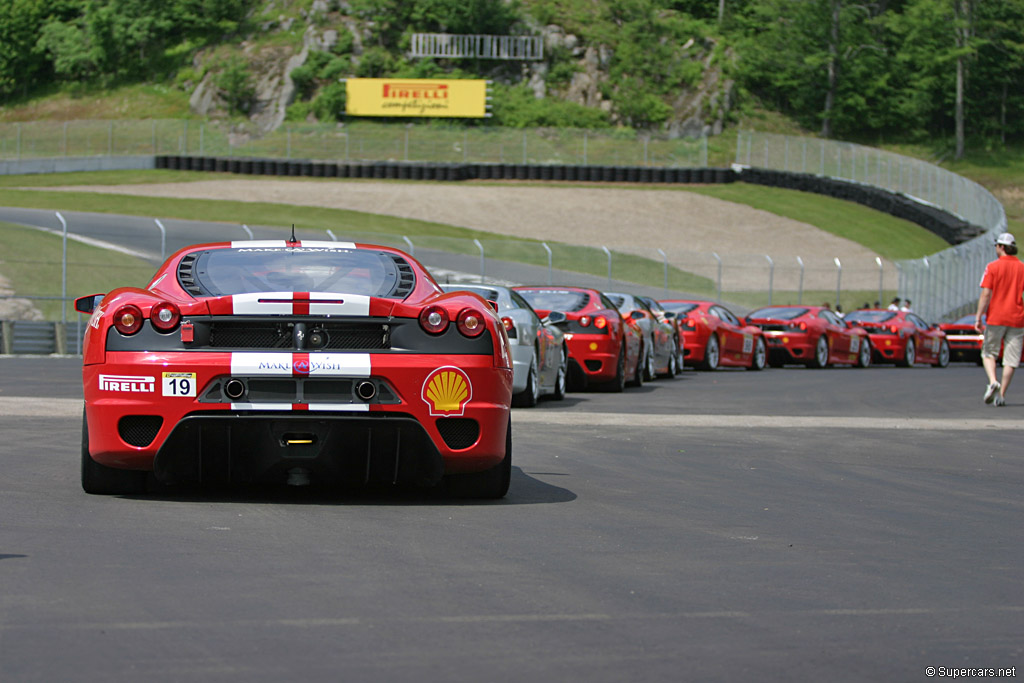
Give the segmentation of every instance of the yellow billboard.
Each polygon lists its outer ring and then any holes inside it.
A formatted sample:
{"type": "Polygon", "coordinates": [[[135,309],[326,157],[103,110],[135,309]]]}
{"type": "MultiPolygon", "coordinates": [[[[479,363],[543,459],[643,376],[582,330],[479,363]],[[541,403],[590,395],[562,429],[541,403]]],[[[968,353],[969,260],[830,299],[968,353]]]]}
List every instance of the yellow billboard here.
{"type": "Polygon", "coordinates": [[[353,116],[442,117],[482,118],[488,116],[487,80],[394,79],[354,78],[346,80],[346,114],[353,116]]]}

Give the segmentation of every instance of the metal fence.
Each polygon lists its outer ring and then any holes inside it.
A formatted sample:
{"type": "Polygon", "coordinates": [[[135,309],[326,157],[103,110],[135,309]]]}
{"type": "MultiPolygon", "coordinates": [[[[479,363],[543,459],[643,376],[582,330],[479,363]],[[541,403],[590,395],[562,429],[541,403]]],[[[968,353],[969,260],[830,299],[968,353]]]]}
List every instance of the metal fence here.
{"type": "Polygon", "coordinates": [[[271,134],[259,135],[253,127],[237,124],[183,120],[28,122],[0,123],[0,160],[154,154],[253,157],[322,160],[481,163],[566,164],[626,166],[707,167],[707,138],[679,138],[606,129],[595,130],[550,128],[519,129],[487,126],[469,127],[428,124],[379,124],[363,122],[331,124],[286,123],[271,134]]]}
{"type": "Polygon", "coordinates": [[[506,60],[542,60],[544,43],[542,36],[483,35],[472,34],[414,33],[411,37],[410,55],[417,58],[472,58],[506,60]]]}
{"type": "Polygon", "coordinates": [[[921,259],[906,260],[896,263],[899,275],[898,294],[914,301],[914,309],[927,319],[936,320],[971,310],[977,302],[979,283],[986,264],[994,258],[993,237],[1008,228],[1003,206],[991,193],[976,183],[930,163],[855,144],[743,131],[737,138],[736,162],[742,165],[813,174],[879,187],[946,211],[984,229],[983,234],[967,242],[921,259]]]}

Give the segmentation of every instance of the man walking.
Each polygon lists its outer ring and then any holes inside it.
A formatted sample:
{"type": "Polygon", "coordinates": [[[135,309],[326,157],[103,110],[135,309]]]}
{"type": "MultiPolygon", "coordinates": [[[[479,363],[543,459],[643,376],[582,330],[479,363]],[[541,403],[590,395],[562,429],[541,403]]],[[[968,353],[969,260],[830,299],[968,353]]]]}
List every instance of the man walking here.
{"type": "Polygon", "coordinates": [[[988,263],[983,276],[974,329],[984,332],[982,359],[988,382],[983,401],[999,406],[1005,406],[1005,396],[1015,370],[1019,364],[1024,343],[1024,264],[1016,256],[1018,251],[1013,234],[1005,232],[998,236],[995,246],[999,259],[988,263]],[[1002,345],[1003,367],[1001,382],[996,378],[996,363],[1002,345]],[[986,324],[982,327],[982,317],[987,312],[986,324]]]}

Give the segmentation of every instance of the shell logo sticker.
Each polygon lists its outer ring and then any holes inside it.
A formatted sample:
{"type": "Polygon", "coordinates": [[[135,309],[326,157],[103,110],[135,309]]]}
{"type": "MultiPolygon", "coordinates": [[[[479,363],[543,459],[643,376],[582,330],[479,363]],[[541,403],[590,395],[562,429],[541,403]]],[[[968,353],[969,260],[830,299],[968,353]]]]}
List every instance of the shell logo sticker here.
{"type": "Polygon", "coordinates": [[[424,382],[421,397],[429,406],[431,416],[462,416],[466,405],[472,397],[472,384],[467,374],[460,369],[452,366],[446,366],[437,369],[428,375],[424,382]]]}

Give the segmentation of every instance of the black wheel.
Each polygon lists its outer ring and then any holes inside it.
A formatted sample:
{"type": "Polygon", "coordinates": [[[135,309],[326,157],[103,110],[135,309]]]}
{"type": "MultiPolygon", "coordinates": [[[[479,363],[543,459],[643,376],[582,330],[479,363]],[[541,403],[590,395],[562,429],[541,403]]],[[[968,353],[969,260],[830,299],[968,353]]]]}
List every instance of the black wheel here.
{"type": "Polygon", "coordinates": [[[504,497],[508,491],[511,477],[512,449],[511,415],[510,415],[507,429],[504,460],[496,466],[484,472],[449,475],[444,479],[445,491],[451,496],[461,498],[488,499],[498,499],[504,497]]]}
{"type": "Polygon", "coordinates": [[[536,366],[535,361],[532,362],[528,372],[526,388],[521,392],[513,397],[512,405],[516,407],[533,407],[537,405],[540,393],[540,387],[537,379],[536,366]]]}
{"type": "Polygon", "coordinates": [[[858,357],[856,366],[860,368],[867,368],[871,363],[872,355],[872,349],[869,341],[866,337],[861,340],[861,344],[858,353],[858,357]]]}
{"type": "Polygon", "coordinates": [[[948,342],[944,339],[941,342],[940,349],[936,365],[937,367],[944,368],[949,365],[951,353],[948,342]]]}
{"type": "Polygon", "coordinates": [[[95,462],[92,458],[89,451],[88,424],[83,410],[82,444],[81,455],[81,484],[84,491],[89,494],[112,495],[125,495],[146,493],[147,472],[110,468],[95,462]]]}
{"type": "Polygon", "coordinates": [[[767,348],[763,338],[757,338],[754,353],[752,354],[751,365],[747,368],[750,370],[759,371],[764,369],[767,364],[767,348]]]}
{"type": "Polygon", "coordinates": [[[645,349],[642,345],[640,351],[637,361],[633,377],[627,384],[631,387],[642,387],[643,384],[646,377],[647,358],[645,349]]]}
{"type": "Polygon", "coordinates": [[[669,379],[674,378],[679,374],[679,366],[677,354],[678,344],[673,347],[673,350],[670,355],[666,372],[661,376],[669,379]]]}
{"type": "Polygon", "coordinates": [[[700,366],[702,370],[712,371],[718,369],[720,358],[720,348],[717,335],[712,334],[707,343],[704,359],[700,366]]]}
{"type": "Polygon", "coordinates": [[[644,381],[649,382],[655,380],[657,375],[655,365],[653,345],[644,358],[644,381]]]}
{"type": "Polygon", "coordinates": [[[563,346],[560,351],[559,369],[556,375],[554,390],[551,397],[555,400],[564,400],[567,390],[567,374],[568,370],[567,359],[567,352],[563,346]]]}
{"type": "Polygon", "coordinates": [[[827,335],[822,334],[816,343],[814,355],[810,362],[810,367],[818,369],[825,368],[828,364],[829,352],[827,335]]]}
{"type": "Polygon", "coordinates": [[[914,340],[912,337],[907,339],[904,358],[898,364],[903,367],[912,367],[916,361],[916,349],[914,340]]]}
{"type": "Polygon", "coordinates": [[[620,352],[617,364],[617,372],[615,378],[608,382],[604,383],[603,390],[614,393],[618,393],[624,391],[625,385],[625,352],[625,340],[623,340],[620,348],[620,352]]]}

